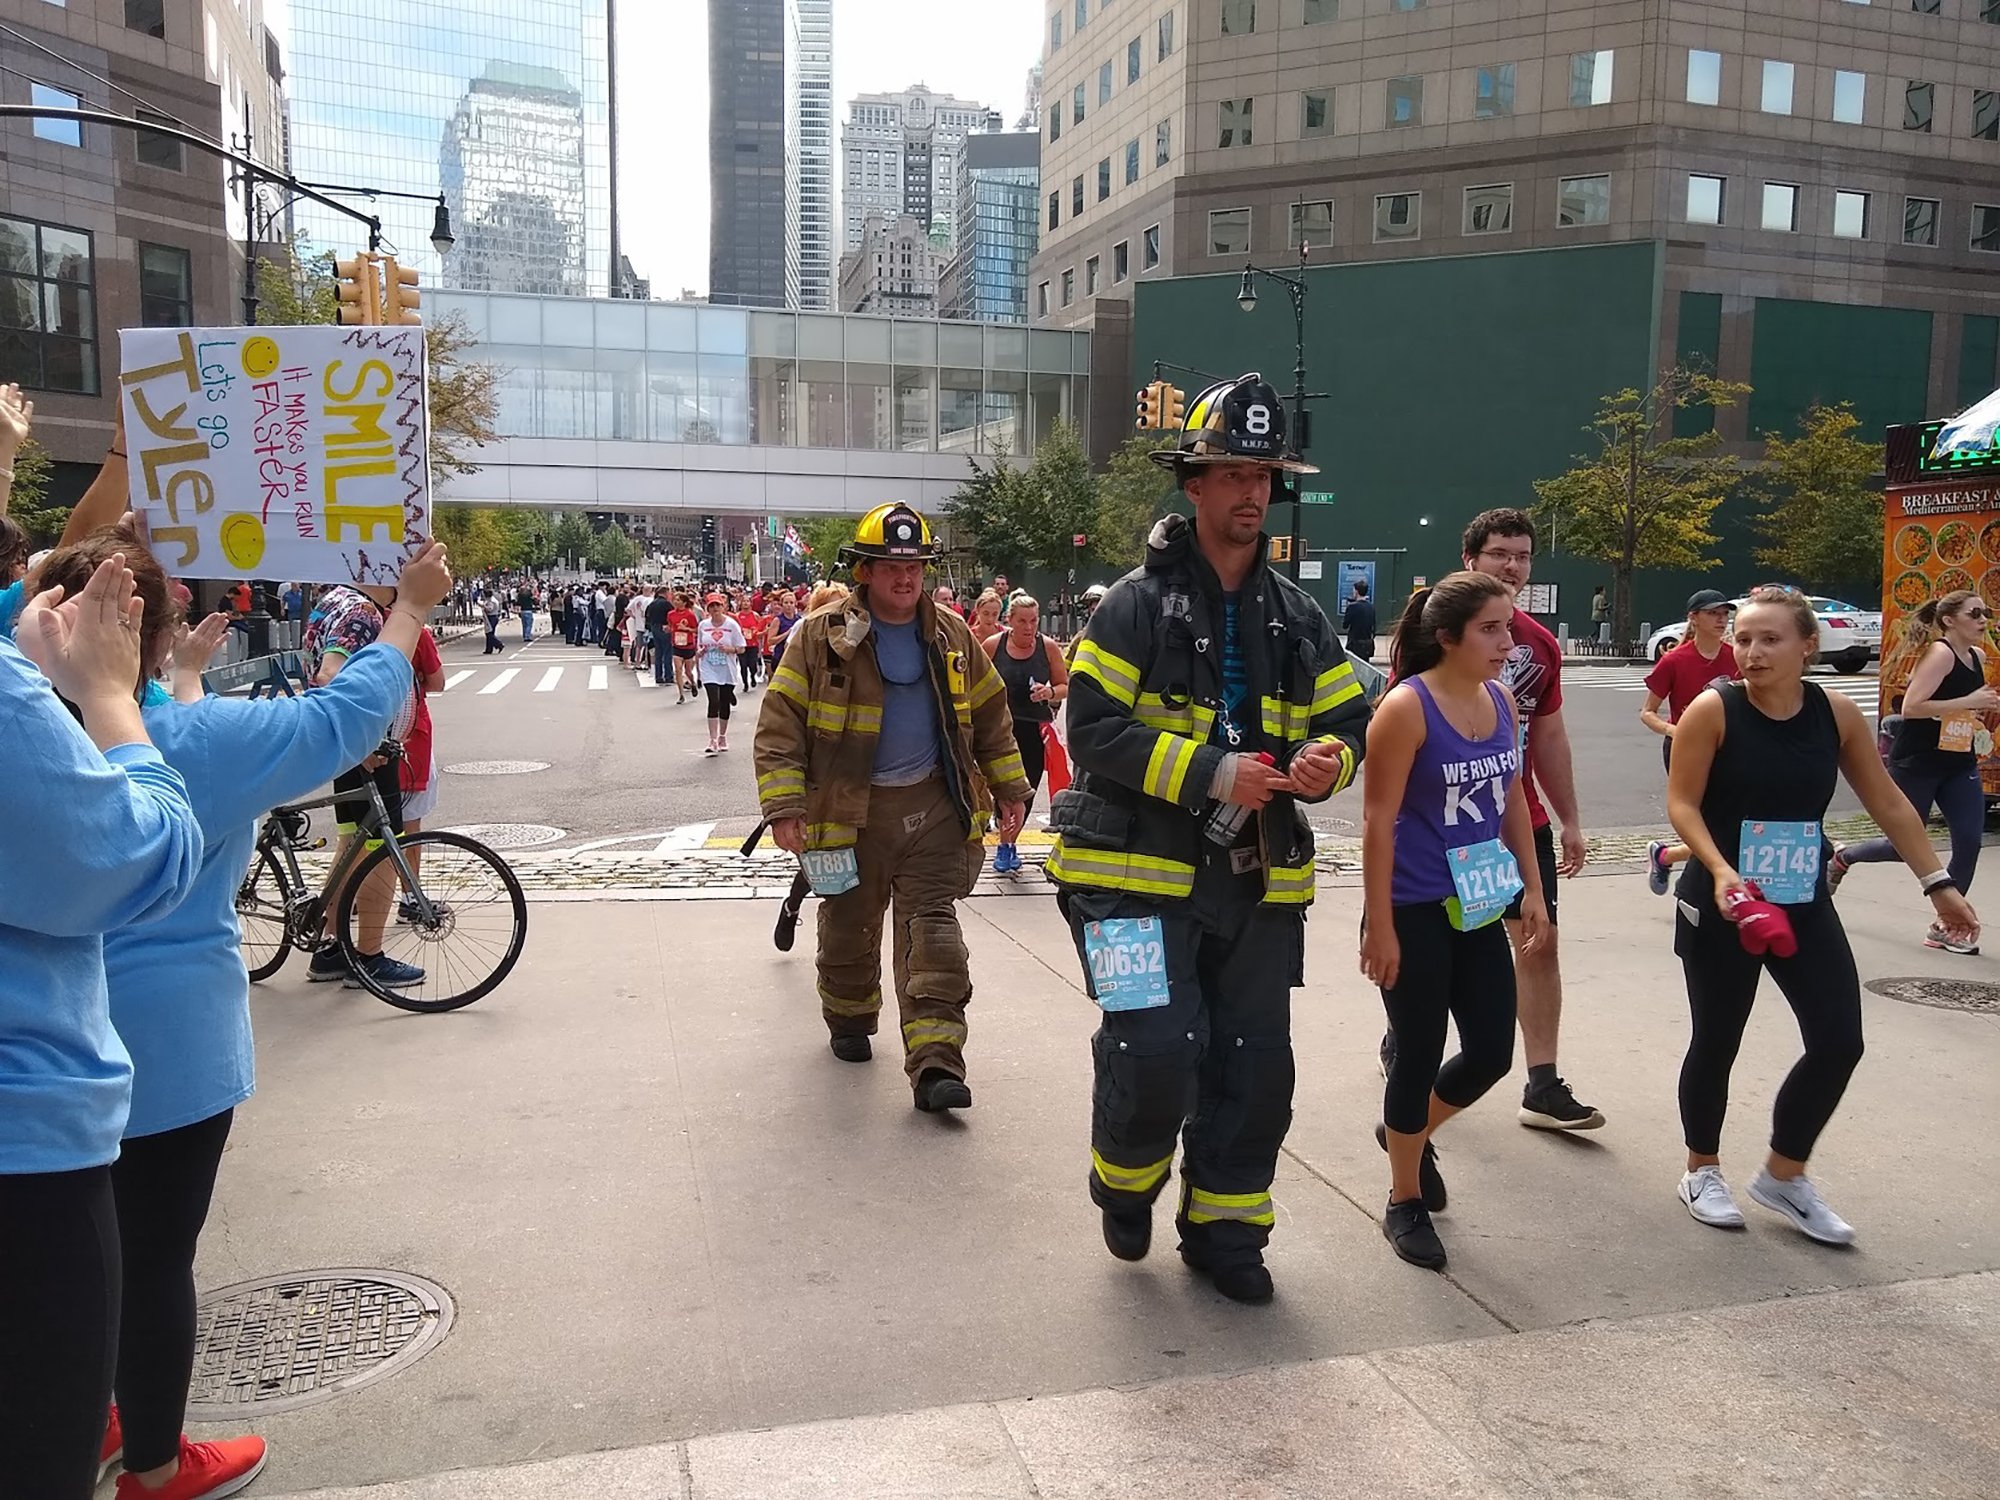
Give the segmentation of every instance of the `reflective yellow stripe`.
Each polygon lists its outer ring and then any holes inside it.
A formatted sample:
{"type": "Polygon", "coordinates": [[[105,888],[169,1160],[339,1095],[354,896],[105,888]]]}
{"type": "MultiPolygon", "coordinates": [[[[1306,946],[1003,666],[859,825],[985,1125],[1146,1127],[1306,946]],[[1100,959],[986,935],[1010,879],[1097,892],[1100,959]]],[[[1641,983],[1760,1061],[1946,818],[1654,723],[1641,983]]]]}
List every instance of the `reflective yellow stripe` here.
{"type": "Polygon", "coordinates": [[[804,675],[792,666],[781,663],[774,671],[770,680],[770,687],[779,694],[803,706],[808,702],[809,685],[804,675]]]}
{"type": "Polygon", "coordinates": [[[1094,681],[1115,701],[1128,708],[1134,707],[1139,692],[1140,676],[1137,667],[1103,648],[1093,640],[1086,638],[1079,644],[1073,668],[1073,675],[1081,675],[1094,681]]]}
{"type": "Polygon", "coordinates": [[[1349,663],[1343,660],[1316,678],[1310,713],[1315,718],[1362,694],[1362,688],[1349,663]]]}
{"type": "Polygon", "coordinates": [[[1026,779],[1024,762],[1018,751],[1009,751],[985,769],[985,774],[990,784],[1001,784],[1026,779]]]}
{"type": "Polygon", "coordinates": [[[757,784],[760,797],[774,797],[796,792],[802,794],[805,789],[805,776],[802,770],[791,767],[783,767],[758,775],[757,784]]]}
{"type": "Polygon", "coordinates": [[[823,983],[817,986],[823,1009],[828,1014],[847,1017],[873,1015],[881,1010],[882,996],[879,987],[871,991],[868,996],[858,1000],[835,995],[829,992],[823,983]]]}
{"type": "Polygon", "coordinates": [[[996,669],[985,676],[978,687],[973,688],[970,697],[971,708],[976,710],[1004,690],[1004,682],[996,669]]]}
{"type": "Polygon", "coordinates": [[[967,1036],[967,1027],[964,1023],[941,1020],[916,1020],[903,1023],[902,1030],[906,1050],[912,1051],[924,1045],[941,1044],[957,1047],[962,1046],[967,1036]]]}
{"type": "Polygon", "coordinates": [[[1142,789],[1146,794],[1172,802],[1178,802],[1197,747],[1194,740],[1162,732],[1157,737],[1142,780],[1142,789]]]}
{"type": "Polygon", "coordinates": [[[1142,693],[1137,697],[1133,716],[1148,727],[1187,735],[1205,741],[1213,727],[1214,711],[1191,703],[1168,705],[1159,693],[1142,693]]]}
{"type": "Polygon", "coordinates": [[[1092,1155],[1093,1169],[1099,1181],[1106,1187],[1116,1191],[1143,1193],[1152,1191],[1163,1179],[1172,1166],[1173,1155],[1154,1163],[1134,1168],[1121,1167],[1108,1161],[1093,1148],[1092,1155]]]}
{"type": "Polygon", "coordinates": [[[812,700],[806,705],[808,728],[826,733],[837,734],[850,731],[879,734],[882,720],[879,706],[823,700],[812,700]]]}
{"type": "Polygon", "coordinates": [[[856,845],[858,833],[856,826],[833,823],[814,823],[807,826],[806,841],[808,849],[817,849],[847,847],[856,845]]]}
{"type": "Polygon", "coordinates": [[[1299,866],[1273,866],[1267,871],[1264,901],[1275,904],[1305,904],[1312,899],[1315,888],[1315,872],[1313,864],[1309,861],[1299,866]]]}
{"type": "Polygon", "coordinates": [[[1190,1223],[1208,1223],[1225,1220],[1265,1226],[1274,1225],[1274,1209],[1268,1192],[1241,1194],[1217,1194],[1194,1188],[1190,1189],[1187,1216],[1190,1223]]]}
{"type": "Polygon", "coordinates": [[[1044,864],[1047,877],[1062,883],[1172,897],[1185,897],[1192,892],[1195,878],[1193,864],[1144,855],[1069,846],[1059,839],[1044,864]]]}
{"type": "Polygon", "coordinates": [[[1353,746],[1333,736],[1323,737],[1326,742],[1338,743],[1341,748],[1341,769],[1332,788],[1332,793],[1337,793],[1347,788],[1353,781],[1357,768],[1357,759],[1353,746]]]}

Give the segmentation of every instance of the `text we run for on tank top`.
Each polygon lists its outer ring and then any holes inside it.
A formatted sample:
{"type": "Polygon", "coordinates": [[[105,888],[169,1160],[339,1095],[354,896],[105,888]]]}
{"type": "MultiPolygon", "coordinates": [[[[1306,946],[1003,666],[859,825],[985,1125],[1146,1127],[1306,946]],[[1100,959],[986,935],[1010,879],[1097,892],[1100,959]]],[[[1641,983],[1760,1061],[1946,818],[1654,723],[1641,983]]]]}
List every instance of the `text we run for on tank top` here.
{"type": "Polygon", "coordinates": [[[1498,839],[1510,789],[1520,773],[1521,754],[1506,690],[1493,682],[1485,684],[1495,706],[1496,724],[1493,734],[1474,741],[1459,732],[1436,704],[1427,684],[1419,677],[1409,681],[1424,709],[1427,734],[1413,761],[1395,824],[1395,855],[1391,899],[1397,905],[1441,902],[1456,894],[1447,853],[1451,850],[1498,839]]]}

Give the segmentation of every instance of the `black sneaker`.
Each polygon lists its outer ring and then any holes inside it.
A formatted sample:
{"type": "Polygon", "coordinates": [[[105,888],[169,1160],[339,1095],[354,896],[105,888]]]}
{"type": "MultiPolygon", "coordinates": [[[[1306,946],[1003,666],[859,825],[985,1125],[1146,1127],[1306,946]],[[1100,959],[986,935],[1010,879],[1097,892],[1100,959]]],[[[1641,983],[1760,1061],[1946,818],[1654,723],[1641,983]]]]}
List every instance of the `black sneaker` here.
{"type": "Polygon", "coordinates": [[[1557,1078],[1551,1083],[1538,1087],[1531,1083],[1524,1090],[1523,1101],[1518,1118],[1523,1125],[1538,1129],[1568,1131],[1595,1130],[1605,1125],[1605,1118],[1599,1111],[1578,1101],[1564,1080],[1557,1078]]]}
{"type": "Polygon", "coordinates": [[[971,1107],[973,1100],[971,1091],[965,1081],[941,1069],[934,1068],[923,1071],[915,1087],[915,1106],[920,1111],[938,1113],[971,1107]]]}
{"type": "Polygon", "coordinates": [[[1393,1067],[1397,1054],[1396,1038],[1392,1029],[1384,1033],[1378,1048],[1378,1060],[1382,1076],[1387,1079],[1393,1067]]]}
{"type": "MultiPolygon", "coordinates": [[[[1447,1206],[1448,1194],[1437,1164],[1437,1154],[1432,1143],[1426,1140],[1420,1166],[1420,1186],[1423,1204],[1431,1212],[1442,1212],[1447,1206]]],[[[1379,1122],[1375,1129],[1375,1139],[1384,1151],[1388,1150],[1385,1124],[1379,1122]]]]}
{"type": "Polygon", "coordinates": [[[1430,1214],[1421,1200],[1388,1203],[1383,1221],[1383,1232],[1397,1255],[1406,1262],[1435,1271],[1442,1271],[1446,1264],[1446,1254],[1431,1222],[1430,1214]]]}
{"type": "Polygon", "coordinates": [[[1183,1244],[1180,1248],[1181,1258],[1191,1270],[1208,1277],[1217,1291],[1230,1300],[1247,1304],[1258,1304],[1270,1302],[1274,1295],[1274,1284],[1267,1267],[1260,1261],[1235,1261],[1212,1267],[1202,1255],[1183,1244]]]}
{"type": "Polygon", "coordinates": [[[865,1035],[833,1035],[829,1042],[831,1052],[842,1061],[858,1063],[870,1060],[872,1056],[872,1046],[869,1036],[865,1035]]]}
{"type": "Polygon", "coordinates": [[[343,950],[337,944],[328,946],[314,953],[311,958],[308,971],[308,982],[320,983],[345,981],[349,974],[349,966],[343,950]]]}
{"type": "Polygon", "coordinates": [[[1138,1215],[1118,1214],[1108,1210],[1102,1210],[1102,1232],[1107,1249],[1116,1257],[1125,1261],[1140,1261],[1149,1253],[1152,1223],[1150,1210],[1138,1215]]]}

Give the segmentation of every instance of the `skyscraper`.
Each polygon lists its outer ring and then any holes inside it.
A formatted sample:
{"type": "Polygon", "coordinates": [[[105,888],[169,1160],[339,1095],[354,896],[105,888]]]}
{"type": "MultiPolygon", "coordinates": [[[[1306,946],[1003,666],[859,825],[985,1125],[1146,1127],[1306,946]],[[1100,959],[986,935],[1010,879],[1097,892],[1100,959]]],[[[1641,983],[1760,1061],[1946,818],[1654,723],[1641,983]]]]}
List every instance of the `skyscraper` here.
{"type": "Polygon", "coordinates": [[[803,271],[792,243],[790,205],[800,200],[795,178],[787,178],[787,135],[796,140],[796,123],[788,132],[788,70],[796,73],[803,22],[797,10],[800,0],[709,0],[709,150],[711,209],[709,299],[715,304],[787,307],[803,271]]]}
{"type": "Polygon", "coordinates": [[[955,232],[958,156],[968,132],[986,129],[994,112],[974,102],[936,95],[920,83],[895,94],[864,94],[853,99],[842,131],[844,250],[859,249],[865,220],[872,211],[891,221],[906,213],[929,225],[942,221],[948,241],[955,232]]]}
{"type": "Polygon", "coordinates": [[[1019,323],[1028,321],[1028,267],[1035,254],[1039,231],[1040,135],[1038,130],[976,132],[965,137],[955,189],[956,236],[952,255],[938,283],[939,314],[946,318],[1019,323]]]}
{"type": "Polygon", "coordinates": [[[787,242],[796,260],[796,274],[787,276],[795,288],[790,304],[802,310],[829,310],[833,307],[837,252],[835,243],[832,78],[832,0],[789,0],[794,19],[787,29],[787,93],[788,193],[792,230],[787,242]]]}
{"type": "MultiPolygon", "coordinates": [[[[580,293],[608,295],[617,246],[611,139],[614,98],[611,29],[614,0],[429,0],[421,7],[364,10],[344,0],[292,0],[291,88],[293,169],[302,179],[428,195],[446,192],[459,242],[481,255],[483,268],[450,269],[449,284],[493,290],[548,291],[551,276],[580,293]],[[496,137],[517,143],[519,152],[499,147],[496,137]],[[562,164],[573,145],[576,168],[562,164]]],[[[376,199],[388,246],[435,283],[443,269],[429,243],[433,209],[421,201],[376,199]]],[[[298,226],[318,247],[355,247],[356,227],[347,219],[302,201],[295,209],[298,226]]]]}

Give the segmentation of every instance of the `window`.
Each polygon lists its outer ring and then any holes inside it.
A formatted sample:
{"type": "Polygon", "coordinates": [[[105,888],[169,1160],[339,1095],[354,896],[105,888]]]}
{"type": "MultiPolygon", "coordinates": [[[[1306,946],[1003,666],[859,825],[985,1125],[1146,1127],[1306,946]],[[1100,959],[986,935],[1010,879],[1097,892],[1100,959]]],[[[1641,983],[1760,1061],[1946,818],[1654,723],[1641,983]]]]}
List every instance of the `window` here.
{"type": "Polygon", "coordinates": [[[1248,146],[1252,144],[1252,111],[1254,100],[1246,98],[1239,100],[1222,100],[1219,105],[1219,148],[1226,149],[1235,146],[1248,146]]]}
{"type": "Polygon", "coordinates": [[[1097,169],[1097,188],[1096,201],[1101,202],[1107,200],[1111,193],[1112,179],[1111,159],[1107,157],[1100,160],[1097,169]]]}
{"type": "Polygon", "coordinates": [[[1141,75],[1141,38],[1135,36],[1128,45],[1126,60],[1126,81],[1128,86],[1137,83],[1141,75]]]}
{"type": "Polygon", "coordinates": [[[1762,78],[1760,107],[1762,112],[1788,116],[1792,111],[1795,66],[1789,62],[1765,60],[1762,65],[1762,78]]]}
{"type": "Polygon", "coordinates": [[[1087,0],[1075,0],[1073,30],[1073,34],[1080,35],[1086,24],[1088,12],[1088,5],[1087,0]]]}
{"type": "Polygon", "coordinates": [[[1157,124],[1155,140],[1155,167],[1164,166],[1169,162],[1171,151],[1171,121],[1163,120],[1157,124]]]}
{"type": "Polygon", "coordinates": [[[1466,188],[1464,195],[1463,232],[1468,235],[1498,233],[1510,231],[1513,184],[1494,184],[1466,188]]]}
{"type": "Polygon", "coordinates": [[[0,218],[0,379],[33,388],[93,395],[99,392],[93,299],[94,271],[91,235],[86,231],[14,218],[0,218]]]}
{"type": "Polygon", "coordinates": [[[1254,32],[1256,19],[1255,0],[1221,0],[1221,34],[1226,35],[1239,35],[1254,32]]]}
{"type": "Polygon", "coordinates": [[[1719,225],[1723,223],[1725,178],[1700,174],[1690,174],[1688,178],[1686,221],[1693,224],[1719,225]]]}
{"type": "Polygon", "coordinates": [[[1101,269],[1101,256],[1091,256],[1085,262],[1085,295],[1094,296],[1098,292],[1101,269]]]}
{"type": "Polygon", "coordinates": [[[1797,185],[1767,182],[1764,186],[1760,227],[1766,231],[1790,233],[1797,230],[1797,185]]]}
{"type": "Polygon", "coordinates": [[[1393,0],[1393,9],[1399,11],[1412,11],[1422,6],[1423,0],[1393,0]]]}
{"type": "Polygon", "coordinates": [[[1866,74],[1859,72],[1835,70],[1832,117],[1835,122],[1861,124],[1864,117],[1866,86],[1866,74]]]}
{"type": "Polygon", "coordinates": [[[1686,101],[1694,104],[1715,105],[1719,103],[1721,58],[1718,52],[1699,50],[1689,50],[1687,64],[1686,101]]]}
{"type": "Polygon", "coordinates": [[[1174,51],[1174,12],[1170,10],[1158,21],[1157,36],[1157,59],[1163,61],[1174,51]]]}
{"type": "Polygon", "coordinates": [[[1387,124],[1392,127],[1409,126],[1421,124],[1423,81],[1421,77],[1407,76],[1389,79],[1387,83],[1387,124]]]}
{"type": "Polygon", "coordinates": [[[1379,195],[1375,198],[1374,240],[1378,242],[1415,239],[1419,236],[1421,193],[1407,193],[1379,195]]]}
{"type": "MultiPolygon", "coordinates": [[[[34,118],[32,122],[32,136],[59,144],[80,148],[82,144],[80,123],[73,121],[34,118]]],[[[77,95],[36,82],[30,85],[31,103],[36,106],[55,108],[75,109],[81,107],[77,95]]]]}
{"type": "Polygon", "coordinates": [[[1608,50],[1572,54],[1570,68],[1569,104],[1574,107],[1584,107],[1611,103],[1613,71],[1613,52],[1608,50]]]}
{"type": "Polygon", "coordinates": [[[1870,215],[1870,195],[1864,192],[1836,190],[1834,197],[1833,234],[1837,237],[1856,239],[1868,239],[1870,215]]]}
{"type": "Polygon", "coordinates": [[[1050,284],[1047,280],[1038,284],[1037,291],[1037,316],[1044,318],[1048,316],[1050,308],[1050,284]]]}
{"type": "Polygon", "coordinates": [[[1063,18],[1061,13],[1057,12],[1050,17],[1050,48],[1051,54],[1061,48],[1063,37],[1063,18]]]}
{"type": "Polygon", "coordinates": [[[139,254],[141,325],[148,327],[190,327],[193,322],[190,252],[185,249],[140,242],[139,254]]]}
{"type": "Polygon", "coordinates": [[[1903,124],[1905,131],[1931,132],[1933,122],[1935,87],[1932,83],[1911,81],[1906,84],[1905,116],[1903,124]]]}
{"type": "Polygon", "coordinates": [[[1475,104],[1475,117],[1481,119],[1512,116],[1514,105],[1515,67],[1512,63],[1478,68],[1475,104]]]}
{"type": "Polygon", "coordinates": [[[1113,64],[1108,61],[1100,67],[1098,79],[1098,101],[1100,106],[1108,104],[1112,97],[1114,77],[1113,64]]]}
{"type": "Polygon", "coordinates": [[[2000,139],[2000,91],[1988,90],[1975,90],[1973,94],[1972,133],[1974,138],[1992,141],[2000,139]]]}
{"type": "Polygon", "coordinates": [[[1213,256],[1247,255],[1250,249],[1250,208],[1243,207],[1223,210],[1211,210],[1208,214],[1209,254],[1213,256]]]}
{"type": "Polygon", "coordinates": [[[1150,270],[1158,267],[1161,260],[1160,242],[1161,226],[1157,224],[1144,230],[1142,240],[1142,270],[1150,270]]]}
{"type": "Polygon", "coordinates": [[[1303,0],[1303,24],[1310,25],[1330,22],[1338,19],[1338,0],[1303,0]]]}
{"type": "Polygon", "coordinates": [[[1294,250],[1303,244],[1319,250],[1330,250],[1334,241],[1334,200],[1330,198],[1319,198],[1303,204],[1292,204],[1292,239],[1285,250],[1294,250]]]}
{"type": "Polygon", "coordinates": [[[1063,112],[1059,101],[1056,106],[1050,111],[1050,139],[1052,143],[1060,139],[1063,117],[1063,112]]]}
{"type": "Polygon", "coordinates": [[[1575,227],[1606,224],[1610,219],[1611,184],[1608,174],[1563,179],[1559,181],[1558,227],[1575,227]]]}
{"type": "Polygon", "coordinates": [[[2000,24],[2000,0],[1983,0],[1981,11],[1981,19],[1986,22],[2000,24]]]}
{"type": "Polygon", "coordinates": [[[1127,143],[1124,152],[1124,183],[1130,185],[1137,182],[1140,174],[1140,152],[1139,141],[1135,138],[1127,143]]]}
{"type": "Polygon", "coordinates": [[[1129,262],[1129,241],[1121,241],[1113,246],[1113,284],[1121,283],[1129,278],[1130,271],[1129,262]]]}
{"type": "Polygon", "coordinates": [[[126,29],[164,40],[166,35],[163,0],[125,0],[124,8],[126,29]]]}
{"type": "Polygon", "coordinates": [[[1941,0],[1912,0],[1912,10],[1918,13],[1927,14],[1941,14],[1941,0]]]}
{"type": "Polygon", "coordinates": [[[1081,174],[1072,180],[1071,191],[1070,215],[1074,219],[1083,213],[1085,200],[1084,179],[1081,174]]]}
{"type": "Polygon", "coordinates": [[[1975,204],[1972,211],[1971,249],[1978,251],[2000,253],[2000,205],[1975,204]]]}
{"type": "Polygon", "coordinates": [[[1085,87],[1084,83],[1077,83],[1072,92],[1072,124],[1081,124],[1085,118],[1085,87]]]}
{"type": "Polygon", "coordinates": [[[1905,197],[1903,240],[1905,244],[1929,247],[1937,247],[1940,200],[1914,197],[1905,197]]]}
{"type": "Polygon", "coordinates": [[[1049,193],[1048,202],[1048,227],[1053,230],[1060,226],[1060,191],[1049,193]]]}
{"type": "Polygon", "coordinates": [[[1060,278],[1061,292],[1060,296],[1061,306],[1067,308],[1073,304],[1075,295],[1075,270],[1071,268],[1063,271],[1060,278]]]}
{"type": "MultiPolygon", "coordinates": [[[[136,158],[140,164],[178,172],[186,170],[183,143],[173,138],[137,131],[134,136],[136,158]]],[[[160,124],[173,125],[173,121],[164,116],[142,108],[135,111],[136,118],[160,124]]]]}
{"type": "Polygon", "coordinates": [[[1328,90],[1321,92],[1306,91],[1301,93],[1301,115],[1300,134],[1302,138],[1326,136],[1333,134],[1332,111],[1332,91],[1328,90]]]}

